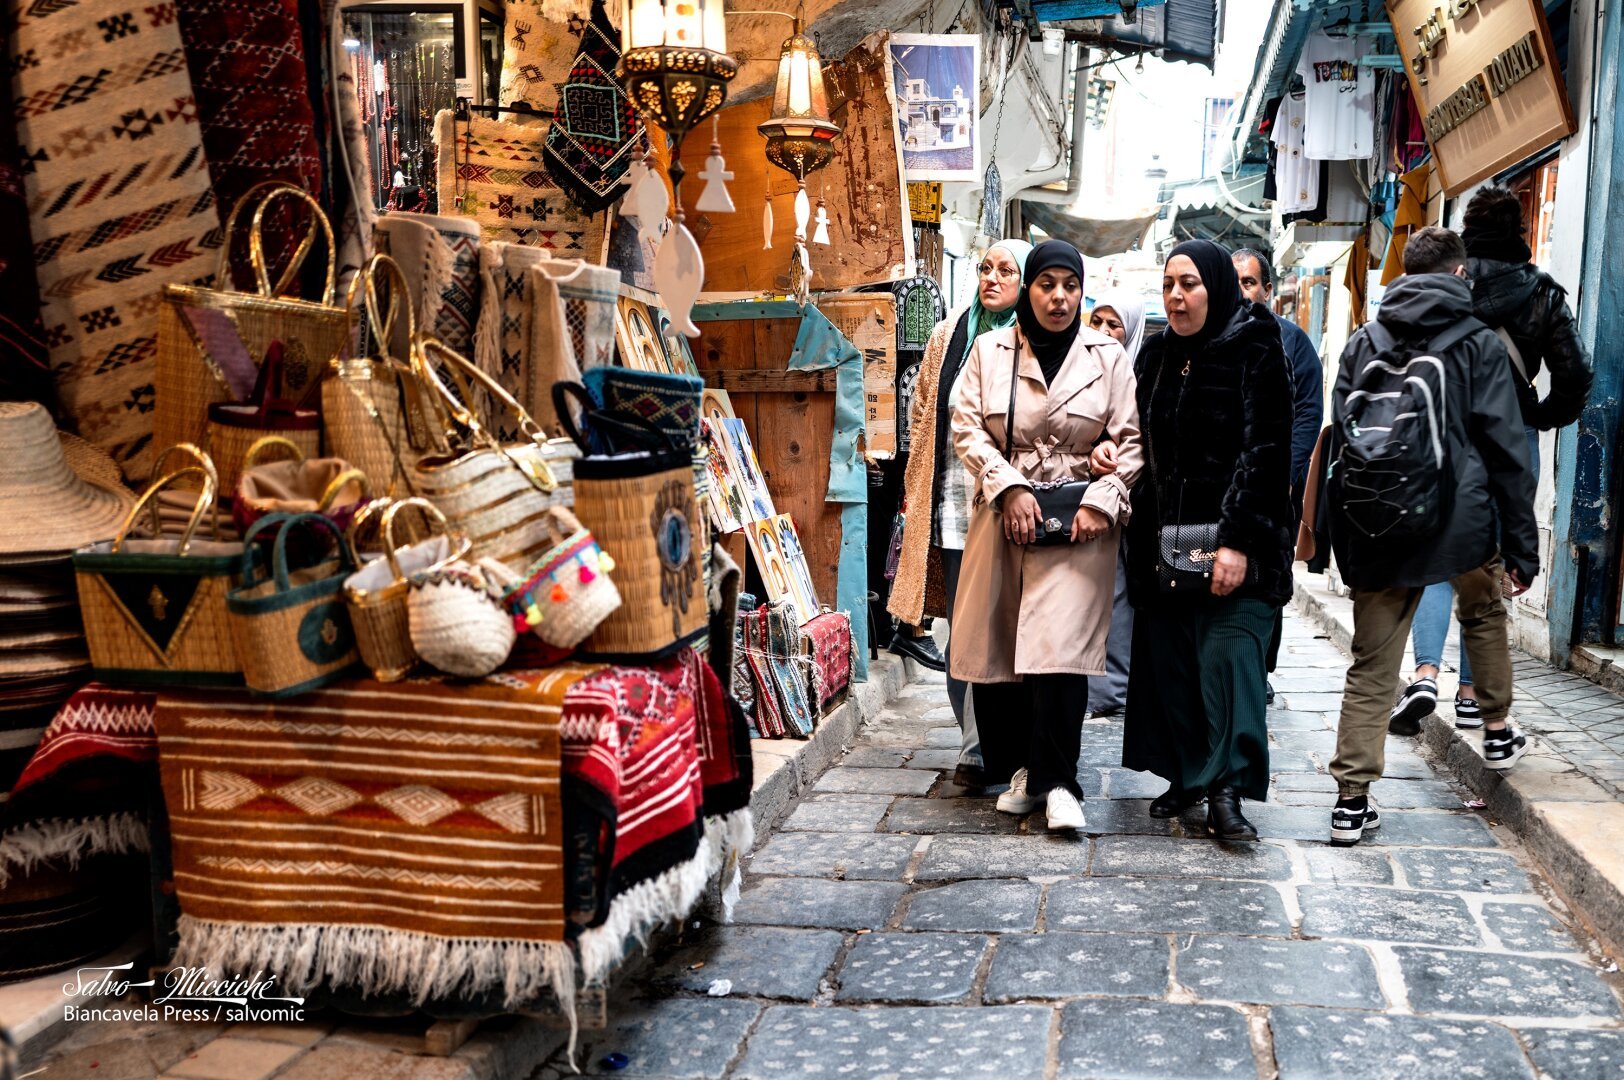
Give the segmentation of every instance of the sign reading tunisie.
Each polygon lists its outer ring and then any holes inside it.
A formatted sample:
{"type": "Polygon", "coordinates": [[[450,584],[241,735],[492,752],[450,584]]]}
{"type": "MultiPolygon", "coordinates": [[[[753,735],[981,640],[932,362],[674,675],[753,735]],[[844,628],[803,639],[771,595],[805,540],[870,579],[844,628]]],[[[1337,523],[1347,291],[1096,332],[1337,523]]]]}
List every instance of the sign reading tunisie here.
{"type": "Polygon", "coordinates": [[[1452,196],[1574,132],[1575,122],[1540,0],[1387,0],[1386,6],[1446,194],[1452,196]]]}

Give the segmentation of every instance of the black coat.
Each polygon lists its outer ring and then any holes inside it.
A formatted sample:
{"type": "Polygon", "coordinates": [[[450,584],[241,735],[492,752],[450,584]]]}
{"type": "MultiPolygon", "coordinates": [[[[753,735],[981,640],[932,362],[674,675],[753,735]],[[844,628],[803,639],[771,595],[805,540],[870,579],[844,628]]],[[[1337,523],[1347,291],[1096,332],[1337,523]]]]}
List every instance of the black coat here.
{"type": "Polygon", "coordinates": [[[1472,282],[1472,303],[1476,316],[1492,328],[1504,328],[1516,344],[1526,367],[1527,381],[1514,376],[1523,424],[1545,431],[1575,423],[1587,403],[1594,377],[1593,363],[1582,342],[1563,288],[1547,273],[1530,264],[1475,258],[1468,260],[1468,274],[1472,282]],[[1531,383],[1544,365],[1550,368],[1551,390],[1542,402],[1531,383]]]}
{"type": "MultiPolygon", "coordinates": [[[[1480,327],[1476,332],[1437,354],[1444,363],[1449,395],[1443,413],[1451,488],[1448,516],[1434,535],[1397,544],[1370,540],[1343,521],[1334,502],[1322,492],[1321,505],[1337,564],[1346,583],[1356,589],[1419,587],[1450,580],[1488,561],[1499,550],[1525,583],[1532,583],[1539,570],[1537,526],[1533,511],[1534,483],[1526,440],[1516,409],[1511,363],[1502,342],[1488,328],[1480,327]]],[[[1401,342],[1425,343],[1473,313],[1473,296],[1465,280],[1450,274],[1402,276],[1385,291],[1377,319],[1401,342]]],[[[1347,397],[1357,376],[1378,350],[1363,327],[1345,345],[1333,398],[1332,432],[1327,441],[1327,462],[1336,461],[1347,397]]]]}
{"type": "Polygon", "coordinates": [[[1283,605],[1292,597],[1292,559],[1297,521],[1290,493],[1294,407],[1292,381],[1276,319],[1262,304],[1242,307],[1228,325],[1191,358],[1188,375],[1181,374],[1186,354],[1168,349],[1175,341],[1170,328],[1144,342],[1136,367],[1141,428],[1146,442],[1146,466],[1133,493],[1128,545],[1128,575],[1131,600],[1138,608],[1163,601],[1157,581],[1160,530],[1163,525],[1218,522],[1218,545],[1243,552],[1257,572],[1255,584],[1244,585],[1231,595],[1283,605]]]}

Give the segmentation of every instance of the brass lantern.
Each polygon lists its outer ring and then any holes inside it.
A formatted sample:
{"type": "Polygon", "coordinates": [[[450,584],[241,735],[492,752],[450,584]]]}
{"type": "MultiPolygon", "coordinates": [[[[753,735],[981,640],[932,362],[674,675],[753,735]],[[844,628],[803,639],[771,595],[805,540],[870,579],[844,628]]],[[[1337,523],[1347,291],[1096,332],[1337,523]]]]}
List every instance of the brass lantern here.
{"type": "Polygon", "coordinates": [[[782,45],[771,117],[757,127],[767,141],[766,154],[769,161],[803,181],[807,174],[825,166],[833,156],[833,140],[841,134],[841,128],[830,120],[821,60],[813,40],[803,32],[798,18],[795,33],[782,45]]]}
{"type": "Polygon", "coordinates": [[[623,46],[619,73],[628,95],[647,120],[665,130],[674,143],[670,171],[674,187],[679,186],[684,171],[677,153],[686,134],[698,122],[718,109],[725,100],[727,85],[737,74],[738,62],[726,52],[724,0],[630,0],[622,29],[623,46]]]}

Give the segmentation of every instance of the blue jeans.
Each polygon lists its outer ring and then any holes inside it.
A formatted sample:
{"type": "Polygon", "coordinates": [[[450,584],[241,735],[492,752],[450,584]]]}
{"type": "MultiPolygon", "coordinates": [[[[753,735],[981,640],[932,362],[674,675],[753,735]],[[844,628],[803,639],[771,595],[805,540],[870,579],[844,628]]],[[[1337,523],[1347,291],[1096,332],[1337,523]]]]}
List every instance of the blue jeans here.
{"type": "MultiPolygon", "coordinates": [[[[1449,629],[1453,591],[1448,581],[1426,587],[1416,611],[1412,628],[1412,641],[1416,666],[1430,665],[1441,668],[1444,649],[1449,629]]],[[[1537,486],[1540,468],[1538,430],[1526,426],[1525,432],[1529,445],[1530,458],[1537,486]]],[[[1463,686],[1473,686],[1472,674],[1463,644],[1459,652],[1459,683],[1463,686]]]]}

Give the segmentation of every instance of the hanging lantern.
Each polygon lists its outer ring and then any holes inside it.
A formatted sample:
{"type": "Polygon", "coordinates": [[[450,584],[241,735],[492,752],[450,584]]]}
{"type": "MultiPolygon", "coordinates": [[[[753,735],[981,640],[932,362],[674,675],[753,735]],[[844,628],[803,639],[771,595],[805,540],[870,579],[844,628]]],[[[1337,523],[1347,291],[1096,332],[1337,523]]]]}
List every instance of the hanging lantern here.
{"type": "Polygon", "coordinates": [[[630,0],[622,27],[623,47],[619,73],[627,92],[647,120],[665,130],[673,142],[670,171],[673,187],[679,189],[684,172],[679,153],[683,139],[694,125],[723,105],[728,83],[737,75],[738,62],[726,53],[724,0],[630,0]]]}
{"type": "Polygon", "coordinates": [[[833,155],[833,140],[841,134],[841,128],[830,121],[821,61],[813,40],[801,31],[801,21],[796,19],[796,32],[782,45],[771,117],[757,127],[767,140],[766,155],[769,161],[803,181],[807,174],[825,166],[833,155]]]}

